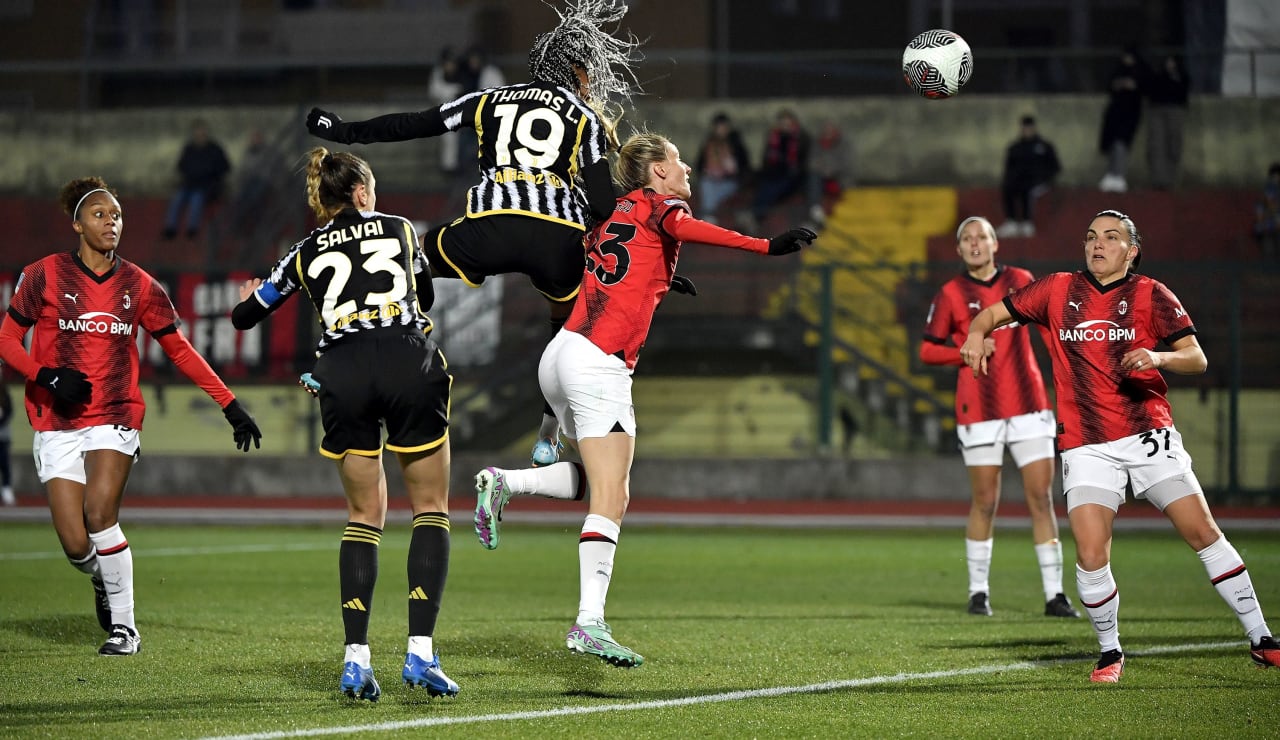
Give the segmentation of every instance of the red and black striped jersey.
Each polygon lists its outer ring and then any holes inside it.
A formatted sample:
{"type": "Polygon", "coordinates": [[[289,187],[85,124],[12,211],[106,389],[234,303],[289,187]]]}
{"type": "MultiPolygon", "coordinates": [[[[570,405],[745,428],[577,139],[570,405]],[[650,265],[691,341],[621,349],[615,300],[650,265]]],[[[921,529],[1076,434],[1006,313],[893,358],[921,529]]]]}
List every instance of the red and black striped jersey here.
{"type": "Polygon", "coordinates": [[[1173,424],[1165,379],[1157,369],[1135,372],[1124,369],[1120,361],[1128,351],[1140,348],[1153,349],[1160,341],[1169,344],[1196,331],[1190,318],[1176,296],[1162,282],[1134,273],[1103,287],[1089,272],[1051,274],[1006,297],[1003,301],[1016,321],[1037,323],[1047,328],[1045,337],[1053,362],[1060,449],[1107,442],[1173,424]]]}
{"type": "MultiPolygon", "coordinates": [[[[1028,326],[1011,324],[992,333],[997,349],[988,362],[988,375],[975,378],[968,366],[961,366],[958,373],[955,406],[957,424],[964,425],[1032,413],[1050,408],[1043,377],[1033,351],[1028,326]]],[[[996,274],[988,281],[980,281],[965,273],[953,278],[942,286],[931,305],[924,332],[924,342],[943,345],[950,341],[956,347],[954,364],[959,362],[958,347],[964,343],[972,318],[983,309],[1033,281],[1033,274],[1023,268],[998,266],[996,274]]]]}
{"type": "Polygon", "coordinates": [[[32,328],[31,359],[41,367],[71,367],[86,374],[94,389],[89,404],[75,407],[74,414],[66,414],[62,404],[55,406],[51,392],[29,380],[26,389],[26,408],[34,431],[60,431],[104,425],[120,425],[140,430],[146,409],[139,387],[138,327],[158,337],[177,331],[178,317],[167,293],[145,270],[119,257],[110,271],[97,275],[73,252],[56,253],[27,266],[20,275],[7,315],[24,329],[32,328]]]}
{"type": "Polygon", "coordinates": [[[682,243],[687,240],[711,245],[742,249],[763,254],[768,252],[768,240],[750,237],[693,218],[687,202],[678,196],[660,194],[648,189],[634,190],[618,200],[613,214],[587,236],[587,265],[580,293],[564,328],[583,335],[604,352],[620,356],[630,369],[634,368],[658,306],[669,289],[682,243]]]}

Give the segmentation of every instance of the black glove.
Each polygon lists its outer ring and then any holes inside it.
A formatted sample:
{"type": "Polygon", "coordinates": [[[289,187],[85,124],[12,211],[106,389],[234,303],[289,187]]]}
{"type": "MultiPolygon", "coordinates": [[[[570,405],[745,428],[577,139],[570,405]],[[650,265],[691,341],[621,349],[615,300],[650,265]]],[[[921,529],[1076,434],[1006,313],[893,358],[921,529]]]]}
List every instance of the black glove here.
{"type": "Polygon", "coordinates": [[[349,143],[348,136],[349,124],[344,123],[337,114],[313,107],[307,116],[306,123],[309,134],[322,139],[339,143],[349,143]]]}
{"type": "Polygon", "coordinates": [[[261,431],[250,414],[242,406],[237,399],[233,399],[223,410],[224,416],[233,428],[233,437],[238,449],[248,452],[251,441],[255,448],[260,448],[261,431]]]}
{"type": "Polygon", "coordinates": [[[75,404],[81,404],[90,402],[93,384],[89,382],[86,374],[73,368],[63,367],[56,368],[42,367],[36,375],[35,382],[50,391],[58,401],[75,404]]]}
{"type": "Polygon", "coordinates": [[[673,274],[670,285],[671,292],[685,294],[691,296],[697,296],[697,290],[695,285],[691,279],[677,274],[673,274]]]}
{"type": "Polygon", "coordinates": [[[790,230],[769,240],[768,255],[784,255],[798,251],[803,247],[807,246],[817,238],[817,233],[807,228],[802,227],[790,230]]]}

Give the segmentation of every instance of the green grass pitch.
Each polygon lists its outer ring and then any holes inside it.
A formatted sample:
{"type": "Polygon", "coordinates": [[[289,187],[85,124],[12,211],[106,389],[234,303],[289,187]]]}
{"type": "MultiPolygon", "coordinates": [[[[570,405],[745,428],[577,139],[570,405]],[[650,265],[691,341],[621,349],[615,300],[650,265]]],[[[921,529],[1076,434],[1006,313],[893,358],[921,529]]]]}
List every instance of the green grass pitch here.
{"type": "MultiPolygon", "coordinates": [[[[456,699],[429,699],[398,680],[405,643],[407,525],[392,525],[384,535],[370,639],[383,697],[377,704],[355,703],[336,694],[342,655],[336,561],[341,527],[166,527],[123,522],[135,556],[137,610],[144,651],[130,658],[97,657],[104,636],[95,624],[89,580],[65,564],[50,525],[0,524],[0,737],[188,738],[234,736],[493,737],[1275,737],[1280,723],[1280,671],[1253,668],[1237,619],[1213,591],[1197,558],[1172,532],[1119,532],[1112,557],[1122,597],[1121,634],[1129,659],[1120,685],[1096,687],[1087,681],[1097,644],[1087,621],[1045,618],[1037,568],[1026,531],[1003,531],[997,535],[990,620],[966,615],[963,532],[624,528],[607,610],[617,638],[646,656],[644,666],[624,671],[566,650],[562,639],[577,610],[576,528],[508,524],[499,551],[483,551],[471,534],[467,512],[455,512],[451,573],[435,641],[445,669],[462,687],[456,699]]],[[[1250,568],[1262,603],[1280,632],[1280,540],[1273,532],[1231,536],[1250,568]]],[[[1067,563],[1067,591],[1075,602],[1073,570],[1067,563]]]]}

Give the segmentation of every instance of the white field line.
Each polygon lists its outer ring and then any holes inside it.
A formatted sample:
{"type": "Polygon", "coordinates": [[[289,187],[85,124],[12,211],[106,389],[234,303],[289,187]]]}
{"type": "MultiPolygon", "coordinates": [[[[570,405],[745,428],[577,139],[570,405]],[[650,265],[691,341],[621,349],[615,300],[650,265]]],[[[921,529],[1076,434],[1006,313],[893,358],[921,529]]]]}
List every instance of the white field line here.
{"type": "MultiPolygon", "coordinates": [[[[153,557],[163,557],[280,552],[320,551],[337,549],[337,541],[328,543],[260,544],[198,547],[146,548],[135,554],[136,559],[147,559],[153,557]]],[[[33,551],[26,552],[0,553],[0,561],[14,561],[62,559],[66,557],[61,551],[33,551]]]]}
{"type": "MultiPolygon", "coordinates": [[[[210,737],[202,740],[264,740],[400,730],[407,729],[524,720],[666,708],[741,701],[789,695],[819,693],[871,686],[1044,668],[1061,663],[1091,662],[1093,658],[1073,658],[1038,661],[1028,661],[950,670],[898,674],[818,683],[800,686],[786,686],[694,696],[675,699],[562,708],[547,710],[450,717],[438,717],[379,723],[210,737]]],[[[1136,656],[1199,651],[1240,647],[1242,642],[1219,642],[1155,647],[1125,654],[1136,656]]]]}

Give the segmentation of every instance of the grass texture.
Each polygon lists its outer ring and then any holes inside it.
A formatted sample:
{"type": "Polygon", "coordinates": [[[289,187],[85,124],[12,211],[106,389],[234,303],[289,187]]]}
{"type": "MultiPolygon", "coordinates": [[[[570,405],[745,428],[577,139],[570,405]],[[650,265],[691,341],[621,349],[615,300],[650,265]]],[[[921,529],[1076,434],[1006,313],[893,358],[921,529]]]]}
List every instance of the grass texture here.
{"type": "MultiPolygon", "coordinates": [[[[1275,737],[1280,723],[1280,671],[1253,668],[1238,621],[1213,590],[1194,554],[1171,532],[1120,532],[1114,545],[1113,566],[1122,594],[1121,634],[1129,660],[1120,685],[1091,685],[1087,678],[1098,648],[1088,621],[1045,618],[1039,576],[1027,532],[999,533],[992,576],[993,618],[967,616],[963,532],[623,528],[608,609],[615,636],[647,657],[644,666],[624,671],[564,649],[577,604],[576,527],[507,524],[499,551],[486,552],[474,541],[466,512],[455,512],[451,572],[435,643],[446,672],[462,686],[458,698],[433,700],[398,679],[405,646],[407,526],[390,527],[384,536],[369,642],[384,697],[376,704],[352,702],[336,693],[342,657],[336,554],[341,528],[130,525],[123,523],[134,553],[138,622],[144,650],[129,658],[102,658],[89,580],[66,564],[49,525],[0,524],[0,736],[87,738],[306,737],[658,737],[1275,737]]],[[[1252,572],[1259,598],[1280,629],[1280,540],[1273,532],[1231,536],[1252,572]]],[[[1070,540],[1066,541],[1067,593],[1076,601],[1070,540]]]]}

